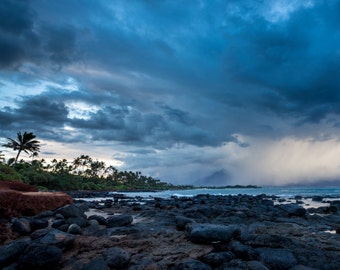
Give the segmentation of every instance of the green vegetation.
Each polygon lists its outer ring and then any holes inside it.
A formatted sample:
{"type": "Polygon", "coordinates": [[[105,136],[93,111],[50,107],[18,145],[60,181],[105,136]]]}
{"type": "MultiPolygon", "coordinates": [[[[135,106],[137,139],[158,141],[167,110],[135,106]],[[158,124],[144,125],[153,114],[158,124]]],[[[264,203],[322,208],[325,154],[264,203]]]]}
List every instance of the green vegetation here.
{"type": "Polygon", "coordinates": [[[171,184],[162,182],[149,176],[144,176],[141,172],[123,171],[118,171],[115,167],[111,166],[106,167],[105,162],[94,160],[87,155],[81,155],[70,162],[65,159],[59,160],[54,159],[51,164],[46,164],[44,159],[39,160],[33,159],[37,157],[40,150],[40,142],[34,139],[37,137],[31,131],[30,133],[25,131],[23,135],[20,131],[17,134],[17,140],[7,138],[7,143],[1,146],[18,151],[16,157],[9,159],[4,165],[4,156],[0,150],[0,180],[4,180],[8,181],[17,180],[30,184],[37,185],[40,189],[59,190],[154,190],[179,189],[191,187],[189,186],[175,186],[171,184]],[[22,151],[28,154],[31,153],[32,161],[28,162],[22,160],[18,162],[19,155],[22,151]]]}
{"type": "Polygon", "coordinates": [[[21,180],[21,175],[18,173],[11,167],[7,165],[0,163],[0,179],[1,181],[6,180],[6,181],[21,180]]]}
{"type": "MultiPolygon", "coordinates": [[[[39,160],[35,159],[40,151],[40,142],[34,139],[37,137],[32,133],[23,132],[25,133],[17,132],[18,141],[8,138],[8,142],[2,146],[18,151],[16,158],[10,158],[5,165],[4,156],[0,150],[0,180],[10,181],[17,180],[28,184],[32,184],[38,186],[40,190],[106,190],[129,191],[149,191],[191,189],[196,187],[189,185],[175,185],[168,183],[162,182],[149,176],[144,176],[141,172],[121,171],[112,166],[106,167],[104,162],[93,159],[87,155],[81,155],[70,162],[65,159],[59,160],[54,159],[49,165],[44,159],[39,160]],[[19,156],[22,151],[28,154],[31,153],[32,160],[29,162],[22,160],[18,161],[19,156]]],[[[199,187],[202,188],[257,188],[257,186],[238,186],[210,187],[199,187]]]]}
{"type": "Polygon", "coordinates": [[[118,171],[115,167],[111,166],[106,167],[104,162],[95,160],[87,155],[83,155],[70,162],[65,159],[59,160],[54,159],[51,164],[47,164],[44,159],[27,162],[22,160],[16,163],[11,164],[11,160],[8,161],[11,165],[5,164],[0,164],[0,180],[18,180],[30,184],[37,185],[40,189],[59,190],[114,190],[135,191],[158,190],[193,188],[190,186],[175,186],[171,184],[160,181],[149,176],[144,176],[141,172],[123,171],[118,171]]]}

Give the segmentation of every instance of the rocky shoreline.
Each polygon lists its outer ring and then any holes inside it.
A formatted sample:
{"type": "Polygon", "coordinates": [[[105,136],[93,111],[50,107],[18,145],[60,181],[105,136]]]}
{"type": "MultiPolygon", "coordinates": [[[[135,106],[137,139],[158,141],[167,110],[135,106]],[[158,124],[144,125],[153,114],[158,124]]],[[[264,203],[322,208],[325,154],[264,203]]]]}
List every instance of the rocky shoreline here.
{"type": "MultiPolygon", "coordinates": [[[[17,217],[4,221],[0,231],[7,233],[7,239],[0,247],[0,269],[62,269],[66,270],[115,269],[141,270],[168,269],[174,270],[187,269],[248,269],[252,270],[279,269],[303,270],[310,269],[338,270],[340,263],[340,200],[334,200],[322,207],[305,209],[301,204],[302,198],[297,197],[294,203],[280,201],[275,197],[263,195],[252,196],[248,195],[220,196],[203,194],[192,197],[172,197],[168,199],[156,198],[134,198],[119,194],[107,194],[106,199],[101,201],[76,199],[77,195],[73,194],[75,202],[52,211],[45,211],[33,216],[17,217]]],[[[91,198],[90,194],[84,197],[91,198]]]]}

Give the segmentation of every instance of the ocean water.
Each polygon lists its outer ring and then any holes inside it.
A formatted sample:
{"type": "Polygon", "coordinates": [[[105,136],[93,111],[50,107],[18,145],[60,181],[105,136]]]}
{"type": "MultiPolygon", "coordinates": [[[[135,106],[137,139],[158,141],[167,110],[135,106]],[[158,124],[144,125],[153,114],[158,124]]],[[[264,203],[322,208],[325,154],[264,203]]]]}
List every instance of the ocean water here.
{"type": "Polygon", "coordinates": [[[293,198],[298,195],[306,198],[310,198],[313,196],[322,196],[325,198],[340,198],[340,187],[264,187],[260,188],[235,188],[213,189],[204,188],[200,189],[180,190],[170,190],[154,192],[111,192],[114,193],[124,194],[131,197],[135,197],[137,196],[145,198],[150,197],[168,198],[172,196],[183,197],[191,197],[199,194],[222,195],[239,195],[237,194],[256,195],[263,194],[270,195],[274,195],[283,198],[293,198]]]}

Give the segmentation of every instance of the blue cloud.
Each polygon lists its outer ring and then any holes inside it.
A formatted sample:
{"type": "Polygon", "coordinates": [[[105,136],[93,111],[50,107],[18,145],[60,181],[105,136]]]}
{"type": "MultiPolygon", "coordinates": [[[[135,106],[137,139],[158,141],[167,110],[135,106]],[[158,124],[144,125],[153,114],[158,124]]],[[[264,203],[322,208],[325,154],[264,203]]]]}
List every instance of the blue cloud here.
{"type": "MultiPolygon", "coordinates": [[[[0,91],[6,98],[0,97],[2,104],[9,100],[0,110],[1,136],[7,136],[24,128],[31,129],[45,138],[66,142],[75,141],[114,142],[120,145],[153,151],[170,149],[179,145],[199,147],[220,147],[228,141],[243,149],[251,148],[248,142],[237,140],[237,134],[251,137],[276,138],[287,136],[318,136],[319,129],[324,130],[324,123],[328,124],[329,132],[337,132],[340,103],[340,90],[339,17],[340,1],[185,1],[111,1],[6,1],[0,2],[0,91]],[[18,96],[14,85],[21,89],[25,85],[28,91],[18,96]],[[82,107],[76,115],[73,104],[82,107]],[[39,93],[32,93],[30,87],[39,88],[39,93]]],[[[217,160],[211,161],[203,160],[215,170],[205,174],[210,175],[221,170],[217,160]]],[[[194,165],[196,159],[190,159],[194,165]]]]}

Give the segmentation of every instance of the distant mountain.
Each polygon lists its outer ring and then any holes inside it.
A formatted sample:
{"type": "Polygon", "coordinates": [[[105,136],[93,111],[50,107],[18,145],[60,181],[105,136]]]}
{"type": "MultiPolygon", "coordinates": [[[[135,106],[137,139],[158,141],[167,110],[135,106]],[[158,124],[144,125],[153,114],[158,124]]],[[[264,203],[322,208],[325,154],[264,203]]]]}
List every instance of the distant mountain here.
{"type": "Polygon", "coordinates": [[[209,175],[205,177],[200,179],[193,183],[194,186],[225,186],[230,184],[231,180],[231,176],[229,172],[223,169],[219,170],[218,170],[209,175]]]}

